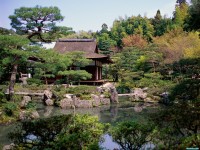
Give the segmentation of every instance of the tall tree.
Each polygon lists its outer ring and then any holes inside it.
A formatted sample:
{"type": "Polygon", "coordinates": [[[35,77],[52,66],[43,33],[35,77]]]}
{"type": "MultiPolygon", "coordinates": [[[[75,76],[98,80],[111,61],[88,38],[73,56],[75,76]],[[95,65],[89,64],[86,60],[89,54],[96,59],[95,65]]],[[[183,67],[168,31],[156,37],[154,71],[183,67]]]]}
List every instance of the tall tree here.
{"type": "Polygon", "coordinates": [[[102,28],[100,32],[101,33],[108,33],[108,28],[107,24],[103,23],[105,24],[102,24],[102,28]]]}
{"type": "Polygon", "coordinates": [[[58,71],[68,68],[71,63],[71,59],[67,56],[63,54],[61,54],[57,52],[52,49],[48,49],[48,50],[40,48],[37,49],[38,52],[34,53],[34,55],[33,56],[40,59],[40,61],[35,62],[33,65],[35,72],[34,76],[32,77],[40,79],[42,78],[44,79],[46,84],[48,84],[48,78],[53,78],[57,75],[58,71]]]}
{"type": "Polygon", "coordinates": [[[0,48],[1,66],[3,66],[9,69],[10,69],[11,74],[10,78],[9,91],[10,99],[12,99],[12,95],[14,94],[14,88],[18,66],[21,63],[27,61],[27,59],[31,54],[30,50],[27,46],[28,42],[28,40],[20,36],[16,35],[0,35],[0,48]]]}
{"type": "Polygon", "coordinates": [[[186,29],[191,30],[200,30],[200,1],[198,0],[191,0],[191,4],[189,8],[189,16],[186,22],[187,24],[186,29]]]}
{"type": "Polygon", "coordinates": [[[38,40],[44,42],[50,42],[52,39],[52,35],[56,34],[56,22],[61,21],[65,18],[62,16],[58,7],[46,7],[36,6],[34,7],[22,7],[18,9],[15,9],[14,15],[9,16],[9,17],[11,20],[11,26],[15,29],[18,34],[23,34],[27,35],[27,38],[32,41],[38,40]]]}
{"type": "Polygon", "coordinates": [[[167,30],[171,28],[172,20],[170,18],[162,17],[160,10],[157,10],[157,12],[153,19],[152,20],[152,24],[154,28],[154,36],[160,36],[164,34],[167,30]]]}
{"type": "Polygon", "coordinates": [[[176,6],[174,14],[174,16],[173,20],[175,24],[175,26],[180,27],[182,27],[183,29],[185,21],[188,16],[188,9],[189,7],[187,3],[183,1],[180,1],[176,6]]]}
{"type": "Polygon", "coordinates": [[[110,51],[111,47],[112,47],[116,45],[116,42],[110,38],[109,34],[107,33],[101,33],[100,36],[97,37],[98,44],[98,48],[99,48],[102,54],[106,54],[107,55],[111,53],[111,49],[110,51]]]}
{"type": "Polygon", "coordinates": [[[138,34],[145,38],[148,42],[152,40],[153,34],[154,31],[153,26],[150,22],[148,18],[144,17],[141,17],[140,15],[136,16],[138,17],[134,16],[124,19],[122,19],[114,21],[113,26],[111,29],[111,38],[117,42],[117,46],[121,48],[123,47],[122,40],[122,39],[128,35],[137,34],[138,34]]]}

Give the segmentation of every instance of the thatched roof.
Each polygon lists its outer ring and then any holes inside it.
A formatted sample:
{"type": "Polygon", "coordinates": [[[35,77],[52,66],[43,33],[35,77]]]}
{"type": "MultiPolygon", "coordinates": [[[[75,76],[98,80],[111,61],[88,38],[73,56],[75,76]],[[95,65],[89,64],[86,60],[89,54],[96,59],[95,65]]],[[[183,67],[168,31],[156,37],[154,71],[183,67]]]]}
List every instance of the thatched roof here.
{"type": "Polygon", "coordinates": [[[86,53],[98,53],[96,41],[93,39],[59,39],[56,43],[54,49],[62,53],[78,51],[82,51],[86,53]]]}
{"type": "Polygon", "coordinates": [[[87,58],[94,59],[105,59],[109,58],[108,56],[101,54],[99,54],[96,41],[95,39],[59,39],[56,43],[54,49],[59,52],[62,53],[72,52],[77,51],[81,51],[85,53],[85,57],[87,58]]]}

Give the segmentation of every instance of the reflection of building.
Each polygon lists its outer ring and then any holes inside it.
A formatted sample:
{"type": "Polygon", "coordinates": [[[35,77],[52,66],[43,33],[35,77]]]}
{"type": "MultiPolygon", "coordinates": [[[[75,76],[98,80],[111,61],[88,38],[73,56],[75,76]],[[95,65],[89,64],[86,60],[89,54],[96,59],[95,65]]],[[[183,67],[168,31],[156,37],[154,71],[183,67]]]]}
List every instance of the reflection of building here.
{"type": "Polygon", "coordinates": [[[77,68],[80,69],[85,70],[89,73],[92,74],[92,78],[91,79],[86,81],[81,81],[88,84],[90,83],[95,84],[99,84],[103,83],[102,76],[102,64],[111,63],[110,57],[99,53],[95,39],[59,39],[56,43],[54,49],[57,51],[61,53],[64,53],[78,51],[84,52],[85,57],[92,60],[92,62],[87,66],[83,68],[77,68]]]}

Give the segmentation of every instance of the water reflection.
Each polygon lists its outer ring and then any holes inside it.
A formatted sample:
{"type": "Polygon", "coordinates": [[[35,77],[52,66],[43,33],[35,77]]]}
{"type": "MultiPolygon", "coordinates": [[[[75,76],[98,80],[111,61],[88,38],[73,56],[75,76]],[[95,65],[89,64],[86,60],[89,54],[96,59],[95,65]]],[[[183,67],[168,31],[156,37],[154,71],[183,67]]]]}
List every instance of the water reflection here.
{"type": "MultiPolygon", "coordinates": [[[[111,105],[98,107],[94,108],[86,109],[83,108],[75,109],[75,113],[80,114],[89,114],[98,116],[101,122],[105,123],[109,123],[113,125],[114,125],[118,122],[130,120],[134,120],[138,121],[143,122],[147,121],[147,118],[149,114],[155,111],[158,106],[153,104],[143,103],[136,103],[129,101],[128,97],[120,97],[119,102],[119,104],[115,104],[111,105]]],[[[44,106],[42,102],[42,101],[38,100],[38,99],[34,101],[37,102],[37,110],[40,115],[40,117],[48,117],[63,114],[67,114],[74,113],[74,109],[61,109],[58,107],[48,106],[44,106]]],[[[2,126],[0,129],[0,144],[8,144],[9,142],[7,136],[6,138],[7,133],[11,131],[14,127],[14,125],[11,125],[7,126],[2,126]]],[[[105,141],[105,143],[100,144],[108,149],[120,148],[119,147],[115,142],[112,142],[112,137],[107,134],[104,135],[105,141]]]]}

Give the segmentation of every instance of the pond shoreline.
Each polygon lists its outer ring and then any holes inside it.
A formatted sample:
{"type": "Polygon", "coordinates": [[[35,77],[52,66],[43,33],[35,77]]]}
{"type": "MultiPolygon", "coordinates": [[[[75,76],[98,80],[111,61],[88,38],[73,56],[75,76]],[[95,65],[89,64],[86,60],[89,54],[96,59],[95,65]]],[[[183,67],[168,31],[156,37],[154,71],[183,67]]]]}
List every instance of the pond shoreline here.
{"type": "MultiPolygon", "coordinates": [[[[132,102],[127,98],[129,97],[120,97],[120,103],[116,104],[111,104],[108,106],[103,106],[89,109],[79,108],[76,109],[76,113],[94,115],[99,117],[100,122],[105,123],[116,124],[116,122],[119,122],[132,119],[145,121],[146,116],[148,116],[148,114],[156,109],[155,106],[143,107],[144,106],[143,104],[145,103],[132,102]],[[136,112],[135,109],[136,107],[140,107],[141,104],[141,112],[136,112]]],[[[39,112],[41,118],[46,117],[50,117],[55,115],[68,114],[73,112],[73,109],[61,109],[58,107],[46,106],[44,105],[36,99],[34,100],[38,102],[39,108],[38,112],[39,112]],[[49,115],[47,116],[44,115],[48,113],[49,115]]],[[[0,133],[1,135],[0,144],[9,144],[6,135],[8,131],[7,130],[8,128],[9,132],[13,130],[15,125],[15,124],[19,123],[19,121],[11,123],[2,125],[1,123],[0,128],[1,126],[0,133]]]]}

